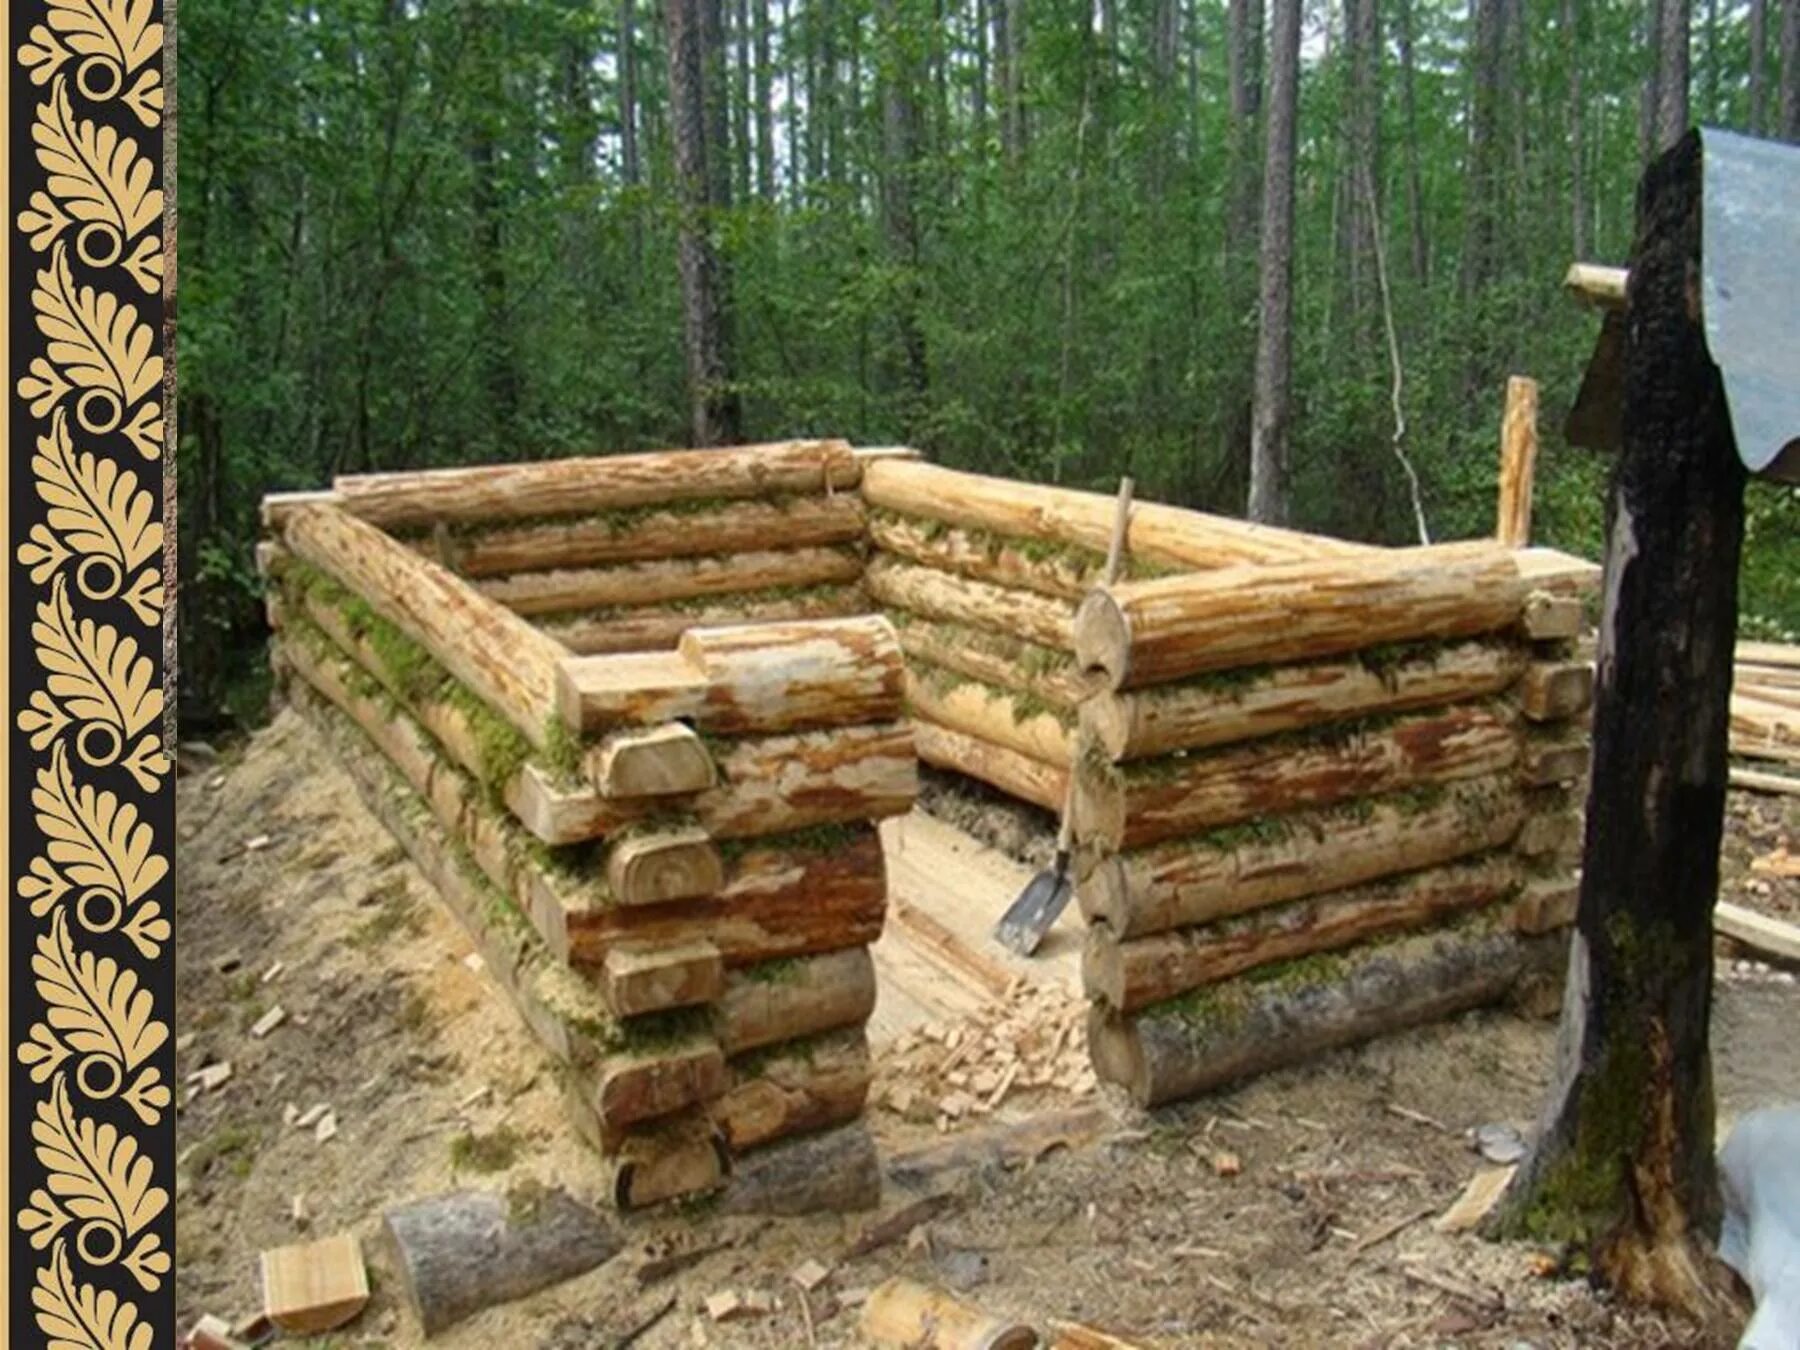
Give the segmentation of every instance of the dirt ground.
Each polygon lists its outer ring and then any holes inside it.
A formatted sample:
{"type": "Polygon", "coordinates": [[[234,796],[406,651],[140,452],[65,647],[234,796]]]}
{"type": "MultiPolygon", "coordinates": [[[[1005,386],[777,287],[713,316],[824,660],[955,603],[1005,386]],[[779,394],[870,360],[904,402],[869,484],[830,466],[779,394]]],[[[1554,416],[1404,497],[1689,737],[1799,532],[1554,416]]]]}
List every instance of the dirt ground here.
{"type": "MultiPolygon", "coordinates": [[[[1096,1142],[1050,1152],[1022,1170],[981,1169],[957,1179],[953,1204],[915,1238],[849,1261],[842,1256],[868,1216],[762,1221],[691,1211],[628,1221],[626,1250],[587,1276],[469,1320],[430,1342],[450,1350],[605,1347],[660,1313],[635,1346],[855,1346],[858,1293],[901,1271],[1042,1327],[1051,1318],[1075,1319],[1165,1346],[1649,1346],[1702,1344],[1681,1327],[1613,1307],[1579,1281],[1541,1275],[1541,1252],[1437,1234],[1430,1223],[1482,1164],[1465,1133],[1490,1121],[1528,1129],[1545,1090],[1554,1025],[1493,1012],[1361,1048],[1175,1109],[1142,1114],[1108,1099],[1096,1142]],[[776,1293],[780,1308],[762,1320],[713,1325],[700,1304],[722,1288],[776,1293]],[[728,1241],[680,1274],[642,1287],[635,1276],[647,1249],[682,1249],[728,1241]],[[803,1300],[787,1274],[810,1257],[835,1267],[830,1283],[803,1300]]],[[[183,1078],[208,1062],[230,1062],[228,1081],[185,1102],[179,1120],[177,1287],[182,1325],[208,1310],[234,1320],[258,1306],[257,1251],[348,1228],[363,1236],[375,1299],[357,1323],[308,1345],[413,1347],[421,1341],[378,1235],[383,1206],[457,1185],[509,1187],[529,1177],[591,1195],[595,1164],[564,1123],[548,1066],[497,990],[465,962],[471,946],[292,714],[212,764],[192,755],[180,784],[178,1069],[183,1078]],[[335,1137],[288,1122],[318,1105],[334,1113],[335,1137]],[[279,1004],[286,1018],[260,1038],[249,1029],[279,1004]]],[[[1800,1098],[1799,990],[1791,973],[1736,965],[1726,953],[1716,1015],[1716,1074],[1722,1120],[1765,1101],[1800,1098]]],[[[1800,877],[1751,865],[1784,850],[1800,827],[1800,799],[1733,797],[1727,896],[1790,917],[1800,913],[1800,877]]],[[[878,1109],[871,1119],[888,1157],[939,1142],[936,1134],[878,1109]]],[[[917,1198],[894,1183],[885,1210],[917,1198]]]]}

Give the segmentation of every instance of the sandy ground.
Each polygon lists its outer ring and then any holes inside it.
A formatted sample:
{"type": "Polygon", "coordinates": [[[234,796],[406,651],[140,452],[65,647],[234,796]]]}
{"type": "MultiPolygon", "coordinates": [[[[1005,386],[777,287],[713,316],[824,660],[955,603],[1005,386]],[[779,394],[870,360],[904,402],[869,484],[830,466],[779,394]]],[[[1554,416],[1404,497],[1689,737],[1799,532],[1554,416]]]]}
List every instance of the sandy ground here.
{"type": "MultiPolygon", "coordinates": [[[[1541,1252],[1436,1234],[1429,1221],[1482,1165],[1465,1131],[1497,1120],[1528,1128],[1544,1093],[1554,1026],[1493,1012],[1344,1053],[1180,1108],[1144,1114],[1109,1100],[1097,1143],[1053,1151],[1023,1170],[964,1174],[951,1207],[914,1238],[851,1261],[842,1257],[867,1215],[764,1222],[693,1211],[629,1221],[625,1251],[586,1276],[470,1320],[430,1342],[447,1350],[605,1346],[665,1308],[636,1346],[854,1346],[857,1293],[903,1271],[1035,1324],[1075,1318],[1164,1346],[1644,1346],[1704,1344],[1683,1328],[1614,1308],[1579,1281],[1544,1276],[1541,1252]],[[725,1288],[776,1293],[780,1310],[758,1321],[712,1325],[700,1309],[705,1296],[725,1288]],[[647,1250],[682,1249],[730,1241],[675,1277],[641,1286],[635,1274],[647,1250]],[[830,1283],[803,1301],[786,1275],[808,1257],[835,1267],[830,1283]]],[[[178,1071],[228,1060],[230,1081],[185,1103],[179,1119],[178,1296],[183,1325],[205,1310],[235,1319],[257,1307],[259,1249],[350,1228],[366,1240],[375,1299],[357,1323],[310,1345],[411,1347],[422,1343],[378,1234],[383,1206],[456,1185],[511,1186],[529,1176],[589,1196],[597,1182],[593,1161],[563,1123],[547,1064],[495,989],[463,960],[471,948],[305,728],[289,714],[238,750],[180,780],[178,1071]],[[335,1111],[337,1134],[325,1142],[284,1119],[321,1103],[335,1111]],[[248,1029],[277,1004],[286,1020],[260,1039],[248,1029]]],[[[1722,1117],[1800,1093],[1800,991],[1785,972],[1735,971],[1728,957],[1716,1011],[1716,1074],[1722,1117]]],[[[1750,871],[1800,830],[1800,800],[1734,798],[1727,894],[1777,913],[1800,911],[1800,879],[1750,871]]],[[[936,1140],[929,1132],[881,1111],[872,1120],[889,1154],[936,1140]]],[[[890,1185],[887,1210],[916,1197],[890,1185]]]]}

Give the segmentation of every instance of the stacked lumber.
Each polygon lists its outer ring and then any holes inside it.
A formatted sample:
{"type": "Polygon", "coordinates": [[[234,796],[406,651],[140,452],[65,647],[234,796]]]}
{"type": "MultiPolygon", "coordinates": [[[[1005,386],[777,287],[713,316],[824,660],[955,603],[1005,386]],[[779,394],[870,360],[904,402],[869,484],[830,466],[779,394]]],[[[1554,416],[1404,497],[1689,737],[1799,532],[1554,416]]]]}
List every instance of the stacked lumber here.
{"type": "MultiPolygon", "coordinates": [[[[1066,794],[1078,709],[1087,690],[1075,665],[1074,616],[1080,597],[1101,578],[1117,506],[1109,496],[1005,481],[903,460],[868,463],[861,483],[874,550],[863,583],[872,601],[894,621],[907,659],[907,693],[923,762],[975,778],[1048,810],[1059,810],[1066,794]]],[[[1149,502],[1132,508],[1125,549],[1135,575],[1157,576],[1236,566],[1361,556],[1374,550],[1149,502]]]]}
{"type": "Polygon", "coordinates": [[[1298,559],[1130,582],[1089,593],[1072,628],[1078,665],[1100,688],[1080,706],[1073,795],[1079,902],[1089,927],[1082,974],[1091,1005],[1087,1039],[1097,1073],[1147,1105],[1193,1094],[1319,1051],[1493,1001],[1556,958],[1555,930],[1572,922],[1590,668],[1573,657],[1583,609],[1579,569],[1560,568],[1566,586],[1538,590],[1544,559],[1522,566],[1512,550],[1487,542],[1298,559]]]}
{"type": "MultiPolygon", "coordinates": [[[[1764,762],[1748,773],[1775,768],[1791,773],[1800,766],[1800,645],[1745,641],[1737,643],[1730,711],[1730,750],[1735,757],[1764,762]]],[[[1800,782],[1783,782],[1766,790],[1800,791],[1800,782]]],[[[1753,776],[1745,785],[1757,786],[1753,776]]]]}
{"type": "MultiPolygon", "coordinates": [[[[918,786],[900,648],[892,626],[876,615],[684,628],[666,649],[575,655],[525,618],[518,576],[547,577],[556,569],[509,570],[540,542],[561,562],[649,547],[651,537],[563,518],[618,502],[643,510],[677,551],[690,540],[674,523],[686,505],[723,499],[774,529],[769,491],[853,487],[861,462],[829,445],[620,458],[618,474],[594,474],[586,462],[339,480],[332,493],[267,504],[273,535],[259,551],[268,579],[275,662],[295,706],[320,726],[360,790],[469,930],[493,972],[558,1068],[574,1123],[606,1160],[615,1201],[629,1208],[719,1187],[744,1153],[794,1137],[860,1126],[873,1071],[863,1027],[875,1004],[871,944],[884,923],[887,881],[876,821],[909,810],[918,786]],[[474,579],[439,560],[449,526],[460,558],[474,579]],[[478,529],[486,511],[511,524],[478,529]]],[[[820,495],[801,515],[862,526],[838,496],[820,495]]],[[[617,562],[647,576],[660,558],[617,562]]],[[[860,1157],[865,1150],[831,1147],[818,1156],[860,1157]]],[[[710,559],[683,553],[692,576],[710,559]]]]}

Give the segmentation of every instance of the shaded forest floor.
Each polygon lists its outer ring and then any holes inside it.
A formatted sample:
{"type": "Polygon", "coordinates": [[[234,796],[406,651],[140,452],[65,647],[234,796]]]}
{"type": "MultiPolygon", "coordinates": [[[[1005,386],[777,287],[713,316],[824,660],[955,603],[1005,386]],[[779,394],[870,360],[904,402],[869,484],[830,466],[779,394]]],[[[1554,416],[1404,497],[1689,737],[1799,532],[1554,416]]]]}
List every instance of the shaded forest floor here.
{"type": "MultiPolygon", "coordinates": [[[[1143,1113],[1108,1099],[1098,1142],[1052,1152],[1021,1172],[965,1174],[955,1204],[916,1241],[841,1260],[865,1215],[762,1222],[689,1213],[631,1222],[626,1251],[589,1275],[465,1322],[430,1343],[451,1350],[600,1346],[668,1304],[641,1347],[856,1345],[856,1295],[894,1272],[965,1290],[969,1300],[1043,1325],[1051,1316],[1081,1320],[1169,1346],[1656,1346],[1700,1343],[1654,1317],[1616,1309],[1580,1282],[1543,1276],[1540,1252],[1437,1234],[1430,1223],[1481,1165],[1464,1132],[1490,1121],[1529,1127],[1545,1089],[1554,1025],[1492,1012],[1361,1048],[1172,1110],[1143,1113]],[[640,1288],[633,1275],[647,1244],[699,1245],[735,1239],[679,1275],[640,1288]],[[760,1321],[711,1325],[699,1305],[724,1288],[777,1292],[780,1311],[760,1321]],[[786,1273],[810,1257],[837,1268],[804,1308],[786,1273]]],[[[589,1192],[595,1168],[566,1125],[548,1067],[496,989],[463,960],[471,948],[302,723],[287,714],[242,746],[180,779],[178,1073],[229,1060],[231,1079],[185,1104],[179,1119],[177,1289],[182,1325],[208,1310],[233,1319],[255,1309],[259,1249],[349,1228],[363,1236],[375,1299],[357,1323],[313,1345],[412,1347],[421,1342],[377,1235],[384,1205],[458,1184],[504,1186],[531,1177],[589,1192]],[[337,1135],[326,1141],[284,1119],[321,1103],[335,1111],[337,1135]],[[287,1019],[260,1039],[248,1029],[278,1003],[287,1019]]],[[[1800,1097],[1800,990],[1785,973],[1735,968],[1727,955],[1717,1008],[1715,1046],[1722,1121],[1764,1101],[1800,1097]]],[[[1800,878],[1752,868],[1800,834],[1800,800],[1733,798],[1727,853],[1728,897],[1791,916],[1800,910],[1800,878]]],[[[888,1155],[936,1142],[936,1133],[879,1110],[871,1118],[888,1155]]],[[[891,1186],[887,1209],[911,1198],[891,1186]]]]}

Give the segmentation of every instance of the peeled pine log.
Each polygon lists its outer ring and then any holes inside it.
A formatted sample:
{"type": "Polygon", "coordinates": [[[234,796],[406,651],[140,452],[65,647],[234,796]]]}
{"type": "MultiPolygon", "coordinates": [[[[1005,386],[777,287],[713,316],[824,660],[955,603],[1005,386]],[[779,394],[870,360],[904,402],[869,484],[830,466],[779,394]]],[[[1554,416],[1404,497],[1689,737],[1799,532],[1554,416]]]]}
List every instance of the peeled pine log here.
{"type": "MultiPolygon", "coordinates": [[[[862,496],[870,506],[1006,536],[1082,547],[1105,558],[1111,539],[1117,504],[1112,496],[985,477],[920,463],[890,462],[866,466],[862,496]]],[[[1141,501],[1132,505],[1124,556],[1166,566],[1207,569],[1246,563],[1266,565],[1326,557],[1353,557],[1376,551],[1366,546],[1141,501]]]]}
{"type": "Polygon", "coordinates": [[[717,774],[709,753],[693,728],[676,722],[660,726],[624,729],[606,737],[584,755],[584,771],[603,797],[614,798],[679,795],[708,789],[716,785],[717,774]]]}
{"type": "Polygon", "coordinates": [[[741,735],[894,720],[902,714],[904,660],[893,626],[879,615],[843,619],[688,629],[673,652],[572,658],[563,662],[558,675],[558,704],[568,725],[590,732],[623,725],[689,721],[715,735],[741,735]]]}
{"type": "Polygon", "coordinates": [[[729,1081],[724,1057],[716,1043],[698,1039],[677,1044],[615,1054],[601,1064],[592,1082],[577,1090],[591,1103],[599,1123],[603,1145],[609,1151],[623,1140],[628,1128],[714,1098],[724,1091],[729,1081]]]}
{"type": "Polygon", "coordinates": [[[1374,661],[1353,656],[1259,670],[1199,676],[1188,681],[1121,692],[1100,692],[1081,705],[1080,725],[1116,762],[1235,742],[1368,715],[1472,700],[1500,692],[1522,677],[1530,658],[1526,646],[1506,638],[1482,638],[1443,644],[1422,644],[1374,661]]]}
{"type": "Polygon", "coordinates": [[[1538,591],[1528,597],[1521,617],[1520,626],[1525,635],[1534,641],[1553,641],[1574,639],[1581,633],[1584,622],[1584,606],[1579,598],[1538,591]]]}
{"type": "Polygon", "coordinates": [[[1057,768],[1066,768],[1071,760],[1073,732],[1063,719],[1047,709],[1034,709],[1026,697],[934,668],[913,666],[906,671],[907,699],[915,717],[977,737],[1057,768]]]}
{"type": "Polygon", "coordinates": [[[388,529],[582,514],[671,502],[826,492],[857,487],[863,467],[845,441],[797,441],[709,450],[679,450],[623,455],[600,455],[513,464],[340,476],[332,484],[346,511],[388,529]]]}
{"type": "Polygon", "coordinates": [[[644,832],[633,832],[611,843],[606,850],[605,874],[612,897],[621,905],[661,904],[677,900],[702,898],[718,893],[725,885],[725,866],[710,836],[702,828],[677,826],[644,832]]]}
{"type": "Polygon", "coordinates": [[[654,948],[639,948],[621,944],[609,949],[600,971],[600,987],[613,1015],[620,1017],[714,1002],[725,990],[725,973],[718,951],[709,942],[699,941],[654,948]]]}
{"type": "Polygon", "coordinates": [[[1075,711],[1089,692],[1088,684],[1077,674],[1071,654],[1017,638],[952,622],[937,621],[897,611],[892,614],[904,656],[914,661],[939,666],[992,685],[1025,692],[1062,711],[1075,711]]]}
{"type": "Polygon", "coordinates": [[[813,1132],[853,1120],[862,1113],[874,1073],[868,1043],[861,1029],[855,1029],[770,1047],[733,1060],[729,1063],[730,1087],[709,1107],[714,1121],[735,1154],[781,1138],[813,1132]]]}
{"type": "Polygon", "coordinates": [[[963,732],[941,727],[921,717],[914,722],[915,745],[921,763],[956,772],[991,785],[1012,796],[1053,812],[1061,811],[1066,793],[1068,769],[1051,765],[1017,751],[963,732]]]}
{"type": "Polygon", "coordinates": [[[1536,662],[1529,667],[1520,683],[1518,692],[1520,707],[1526,717],[1538,722],[1566,720],[1583,712],[1591,705],[1594,682],[1594,669],[1588,662],[1536,662]]]}
{"type": "Polygon", "coordinates": [[[1530,588],[1520,577],[1511,552],[1497,544],[1479,543],[1400,549],[1265,567],[1241,567],[1115,586],[1088,594],[1072,626],[1080,667],[1104,677],[1110,689],[1138,688],[1207,672],[1328,656],[1391,642],[1465,637],[1515,626],[1530,588]]]}
{"type": "MultiPolygon", "coordinates": [[[[744,500],[699,510],[676,505],[633,509],[626,513],[479,529],[450,537],[447,555],[438,559],[468,578],[478,579],[518,572],[754,551],[778,540],[786,548],[806,548],[859,541],[866,533],[865,511],[857,493],[795,497],[778,500],[744,500]]],[[[430,540],[415,546],[432,553],[430,540]]]]}
{"type": "Polygon", "coordinates": [[[1585,599],[1598,595],[1602,578],[1602,569],[1599,564],[1544,546],[1518,549],[1513,556],[1518,573],[1532,589],[1545,591],[1556,595],[1585,599]]]}
{"type": "Polygon", "coordinates": [[[721,1213],[791,1216],[813,1213],[844,1213],[875,1208],[880,1202],[882,1181],[878,1151],[866,1126],[859,1121],[828,1131],[790,1139],[754,1151],[737,1160],[730,1185],[719,1203],[721,1213]]]}
{"type": "Polygon", "coordinates": [[[1104,555],[1077,548],[983,534],[957,526],[946,526],[941,522],[878,512],[869,522],[869,536],[877,547],[895,556],[942,571],[1006,587],[1022,589],[1065,600],[1077,600],[1104,568],[1104,555]]]}
{"type": "Polygon", "coordinates": [[[413,553],[381,531],[333,506],[306,506],[291,513],[283,535],[290,551],[336,579],[412,639],[539,749],[546,747],[555,717],[556,666],[564,654],[554,642],[505,609],[483,598],[448,570],[413,553]]]}
{"type": "Polygon", "coordinates": [[[538,620],[537,628],[569,652],[579,656],[672,650],[690,628],[845,617],[867,614],[872,605],[860,584],[816,587],[793,593],[727,595],[666,606],[623,607],[567,616],[551,616],[538,620]]]}
{"type": "Polygon", "coordinates": [[[852,547],[813,547],[698,557],[661,559],[599,567],[516,573],[472,583],[480,595],[521,615],[543,615],[621,606],[664,604],[720,595],[854,582],[862,576],[863,559],[852,547]]]}
{"type": "Polygon", "coordinates": [[[861,1334],[876,1345],[911,1350],[1031,1350],[1038,1345],[1037,1333],[1028,1326],[992,1316],[943,1292],[897,1275],[874,1289],[864,1306],[861,1334]]]}
{"type": "Polygon", "coordinates": [[[1437,711],[1398,717],[1376,727],[1360,727],[1335,736],[1331,727],[1307,741],[1267,740],[1214,752],[1108,765],[1084,759],[1077,768],[1075,814],[1078,840],[1112,850],[1133,848],[1214,827],[1363,796],[1497,773],[1510,768],[1519,758],[1520,740],[1512,716],[1484,704],[1467,704],[1437,711]]]}
{"type": "Polygon", "coordinates": [[[1074,651],[1074,603],[1021,590],[1001,587],[877,554],[868,561],[863,582],[870,597],[885,608],[896,608],[938,620],[964,624],[1062,651],[1074,651]]]}
{"type": "Polygon", "coordinates": [[[729,972],[724,992],[713,1008],[715,1034],[728,1056],[840,1027],[859,1026],[873,1013],[877,991],[873,961],[866,948],[857,947],[799,960],[773,962],[729,972]]]}
{"type": "Polygon", "coordinates": [[[1423,870],[1254,912],[1232,920],[1121,941],[1102,923],[1089,928],[1082,969],[1084,992],[1125,1014],[1256,968],[1317,953],[1340,950],[1367,940],[1424,928],[1504,900],[1518,889],[1520,878],[1518,863],[1506,852],[1423,870]]]}
{"type": "Polygon", "coordinates": [[[609,1194],[618,1210],[640,1209],[673,1199],[702,1194],[717,1189],[727,1178],[729,1167],[723,1143],[703,1111],[693,1110],[630,1132],[608,1156],[610,1167],[609,1194]]]}
{"type": "Polygon", "coordinates": [[[1121,939],[1192,925],[1437,864],[1509,844],[1524,819],[1524,796],[1510,773],[1436,788],[1360,800],[1346,807],[1300,812],[1218,832],[1172,840],[1137,851],[1082,858],[1086,870],[1076,893],[1088,921],[1103,922],[1121,939]]]}

